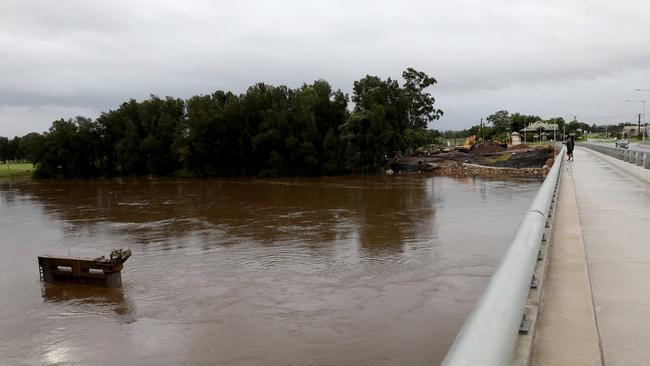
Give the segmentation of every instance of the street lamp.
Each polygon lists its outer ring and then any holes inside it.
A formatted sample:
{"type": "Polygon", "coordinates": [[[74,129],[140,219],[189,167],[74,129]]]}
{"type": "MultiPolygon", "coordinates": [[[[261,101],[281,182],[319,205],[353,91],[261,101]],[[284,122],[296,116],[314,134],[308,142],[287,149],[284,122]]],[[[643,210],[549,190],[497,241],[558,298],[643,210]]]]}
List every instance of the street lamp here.
{"type": "MultiPolygon", "coordinates": [[[[645,106],[646,100],[626,100],[626,102],[638,102],[642,103],[643,107],[643,116],[644,126],[646,126],[646,119],[645,106]]],[[[640,127],[639,125],[639,131],[638,131],[641,135],[644,141],[645,141],[645,136],[647,133],[647,131],[645,131],[646,133],[645,134],[641,134],[640,127]]],[[[646,90],[650,90],[650,89],[635,89],[638,91],[646,90]]],[[[647,126],[646,129],[647,130],[647,126]]]]}

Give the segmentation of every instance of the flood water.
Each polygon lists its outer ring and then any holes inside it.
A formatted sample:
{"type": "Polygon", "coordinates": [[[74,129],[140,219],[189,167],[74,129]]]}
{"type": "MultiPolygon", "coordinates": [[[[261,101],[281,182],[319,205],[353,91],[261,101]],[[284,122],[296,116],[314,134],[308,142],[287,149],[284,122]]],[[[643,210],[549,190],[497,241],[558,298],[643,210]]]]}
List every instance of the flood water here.
{"type": "Polygon", "coordinates": [[[501,258],[541,183],[538,179],[497,180],[420,177],[353,177],[288,179],[140,180],[52,182],[0,182],[0,365],[438,365],[501,258]],[[45,284],[40,281],[36,257],[40,255],[95,257],[108,254],[112,248],[132,248],[133,256],[124,264],[122,289],[103,289],[77,285],[45,284]]]}

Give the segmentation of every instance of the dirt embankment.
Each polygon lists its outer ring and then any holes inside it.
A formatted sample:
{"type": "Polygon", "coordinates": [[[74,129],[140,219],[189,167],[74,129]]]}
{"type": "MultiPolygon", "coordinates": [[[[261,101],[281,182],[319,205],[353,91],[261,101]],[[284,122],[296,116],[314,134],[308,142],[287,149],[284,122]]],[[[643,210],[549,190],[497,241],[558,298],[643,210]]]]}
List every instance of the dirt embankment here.
{"type": "Polygon", "coordinates": [[[504,151],[497,153],[487,153],[470,157],[467,162],[473,164],[492,167],[523,168],[541,168],[545,166],[548,159],[554,157],[553,148],[547,145],[539,147],[504,151]]]}
{"type": "Polygon", "coordinates": [[[554,162],[554,151],[550,145],[531,147],[527,145],[519,145],[507,148],[502,145],[492,144],[481,144],[475,146],[467,152],[463,152],[456,150],[432,154],[428,156],[409,157],[396,160],[390,166],[392,170],[398,173],[431,171],[437,175],[464,176],[472,175],[491,176],[545,176],[554,162]]]}
{"type": "Polygon", "coordinates": [[[469,154],[471,156],[478,156],[488,154],[500,153],[505,151],[508,149],[502,145],[494,144],[479,144],[475,145],[470,149],[469,154]]]}

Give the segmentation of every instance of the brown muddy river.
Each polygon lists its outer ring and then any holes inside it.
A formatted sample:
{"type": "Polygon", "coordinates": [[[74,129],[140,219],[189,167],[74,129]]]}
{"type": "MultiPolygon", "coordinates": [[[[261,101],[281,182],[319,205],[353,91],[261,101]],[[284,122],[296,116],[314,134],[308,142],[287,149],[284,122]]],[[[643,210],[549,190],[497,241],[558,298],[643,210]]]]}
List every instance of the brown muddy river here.
{"type": "Polygon", "coordinates": [[[348,177],[263,180],[245,179],[80,181],[68,182],[0,182],[0,365],[438,365],[504,252],[542,181],[536,179],[498,180],[415,177],[348,177]],[[125,264],[122,289],[107,289],[68,285],[47,285],[40,282],[36,257],[43,254],[96,257],[121,247],[133,249],[133,255],[125,264]]]}

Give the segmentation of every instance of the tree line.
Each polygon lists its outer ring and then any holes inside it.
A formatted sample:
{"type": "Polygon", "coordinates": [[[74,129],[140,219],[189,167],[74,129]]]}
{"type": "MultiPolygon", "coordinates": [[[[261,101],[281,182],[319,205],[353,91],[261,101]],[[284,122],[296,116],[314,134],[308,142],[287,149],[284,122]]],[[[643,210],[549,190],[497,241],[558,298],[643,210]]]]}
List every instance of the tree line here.
{"type": "Polygon", "coordinates": [[[567,123],[562,117],[555,117],[544,120],[540,116],[534,115],[528,115],[520,113],[510,113],[506,110],[500,110],[488,116],[482,129],[480,125],[476,125],[466,131],[467,135],[475,135],[478,137],[484,136],[486,140],[492,140],[509,141],[508,135],[512,132],[518,132],[533,123],[540,122],[558,125],[559,128],[557,138],[562,139],[562,133],[571,134],[575,134],[581,131],[594,130],[598,128],[595,124],[591,126],[589,124],[575,120],[567,123]]]}
{"type": "Polygon", "coordinates": [[[354,82],[351,100],[355,105],[349,110],[350,97],[340,90],[334,90],[326,80],[320,80],[294,88],[257,83],[239,95],[224,91],[217,91],[209,95],[195,95],[186,100],[171,97],[161,98],[154,95],[143,101],[130,100],[94,119],[83,117],[55,120],[47,132],[30,134],[12,139],[0,138],[0,160],[26,160],[35,164],[35,176],[74,178],[130,176],[162,176],[180,173],[200,177],[225,176],[242,176],[338,175],[352,172],[371,173],[384,166],[387,158],[398,152],[405,153],[423,145],[430,134],[426,132],[428,123],[441,117],[443,112],[434,106],[435,100],[426,89],[434,85],[437,81],[423,72],[410,68],[402,73],[403,83],[370,75],[354,82]]]}
{"type": "Polygon", "coordinates": [[[630,123],[621,123],[614,125],[598,125],[581,122],[577,120],[567,122],[561,117],[555,117],[543,120],[540,116],[517,113],[511,113],[506,110],[500,110],[491,114],[485,118],[483,125],[477,124],[467,129],[441,131],[429,130],[428,132],[436,137],[444,140],[461,141],[469,136],[474,135],[480,140],[506,142],[510,140],[509,135],[511,132],[520,131],[531,124],[537,122],[543,122],[547,124],[557,124],[559,128],[557,138],[562,139],[562,133],[574,135],[582,138],[584,131],[597,132],[604,132],[607,130],[610,136],[620,137],[624,126],[630,123]]]}

